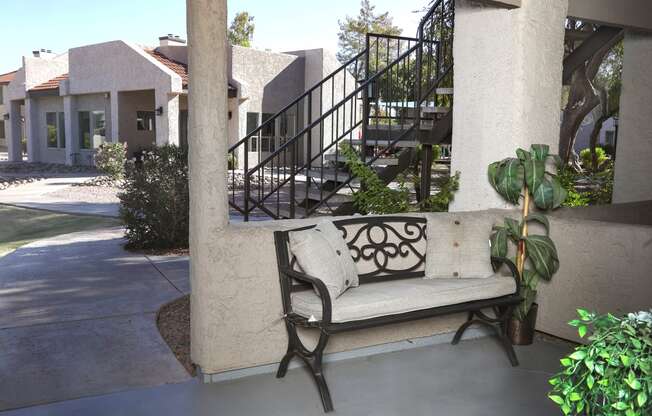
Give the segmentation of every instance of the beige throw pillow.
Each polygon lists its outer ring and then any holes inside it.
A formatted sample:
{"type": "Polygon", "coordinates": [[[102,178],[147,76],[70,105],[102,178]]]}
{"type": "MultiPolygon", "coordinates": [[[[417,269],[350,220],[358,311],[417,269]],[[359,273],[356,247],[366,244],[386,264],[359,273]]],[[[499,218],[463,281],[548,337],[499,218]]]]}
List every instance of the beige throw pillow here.
{"type": "Polygon", "coordinates": [[[486,278],[494,275],[490,259],[491,254],[489,242],[489,237],[494,223],[489,217],[467,214],[443,215],[435,220],[428,219],[427,234],[427,250],[425,274],[426,278],[486,278]]]}
{"type": "Polygon", "coordinates": [[[326,286],[332,300],[337,299],[348,287],[355,287],[359,285],[359,281],[355,264],[340,230],[330,221],[326,220],[319,223],[313,228],[307,230],[291,232],[289,233],[290,249],[300,267],[305,273],[321,280],[326,286]]]}

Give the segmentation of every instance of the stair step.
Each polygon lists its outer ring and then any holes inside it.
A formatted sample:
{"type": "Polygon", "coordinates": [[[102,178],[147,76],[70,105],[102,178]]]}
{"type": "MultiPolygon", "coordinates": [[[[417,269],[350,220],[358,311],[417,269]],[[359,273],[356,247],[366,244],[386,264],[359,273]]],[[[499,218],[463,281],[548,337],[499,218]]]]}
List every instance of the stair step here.
{"type": "MultiPolygon", "coordinates": [[[[374,166],[389,166],[398,165],[398,158],[392,157],[388,157],[384,158],[380,158],[371,163],[374,166]]],[[[324,160],[333,161],[344,163],[346,159],[343,155],[337,155],[336,159],[336,154],[332,153],[333,154],[328,154],[324,156],[324,160]]],[[[368,156],[368,160],[372,159],[368,156]]]]}
{"type": "Polygon", "coordinates": [[[427,107],[423,107],[421,108],[421,112],[427,114],[431,114],[435,113],[442,114],[448,113],[450,109],[450,107],[442,107],[436,106],[434,107],[431,106],[427,107]]]}
{"type": "MultiPolygon", "coordinates": [[[[415,140],[399,140],[395,145],[396,148],[412,148],[417,146],[418,142],[415,140]]],[[[393,141],[385,140],[370,140],[365,141],[367,146],[373,146],[386,147],[390,145],[393,141]]],[[[350,143],[353,145],[362,145],[362,140],[352,140],[350,143]]]]}
{"type": "MultiPolygon", "coordinates": [[[[331,205],[337,205],[348,202],[352,201],[354,199],[349,195],[344,195],[337,193],[329,198],[326,202],[331,205]]],[[[316,189],[311,189],[308,193],[308,199],[315,201],[319,201],[323,198],[320,190],[316,189]]],[[[323,191],[323,197],[326,198],[330,193],[330,191],[323,191]]],[[[304,194],[297,194],[297,199],[304,198],[305,191],[304,194]]]]}
{"type": "MultiPolygon", "coordinates": [[[[289,219],[291,218],[290,211],[290,207],[288,206],[283,206],[279,208],[278,212],[280,217],[285,219],[289,219]]],[[[296,205],[295,206],[295,214],[294,218],[304,218],[306,215],[306,211],[303,207],[296,205]]]]}
{"type": "Polygon", "coordinates": [[[452,88],[447,88],[441,87],[443,88],[436,88],[435,93],[438,95],[453,95],[453,90],[455,90],[451,87],[452,88]]]}
{"type": "Polygon", "coordinates": [[[321,168],[315,168],[308,170],[307,175],[316,179],[323,178],[324,181],[331,181],[340,183],[344,182],[352,176],[348,172],[331,168],[323,168],[323,172],[321,168]]]}

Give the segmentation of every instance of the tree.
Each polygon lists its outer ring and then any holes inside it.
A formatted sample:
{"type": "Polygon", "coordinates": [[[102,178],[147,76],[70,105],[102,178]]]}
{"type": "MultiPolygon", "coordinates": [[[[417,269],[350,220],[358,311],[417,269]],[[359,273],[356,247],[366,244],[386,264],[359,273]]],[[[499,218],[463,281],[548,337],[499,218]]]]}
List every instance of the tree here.
{"type": "MultiPolygon", "coordinates": [[[[598,106],[601,106],[601,114],[598,119],[599,128],[603,122],[616,112],[618,105],[612,101],[619,99],[620,80],[622,68],[622,48],[619,56],[617,45],[622,41],[622,31],[621,36],[614,38],[593,54],[586,62],[573,72],[568,93],[568,99],[563,111],[563,118],[560,130],[559,155],[566,164],[574,161],[574,154],[573,149],[577,133],[585,117],[598,106]]],[[[596,30],[597,26],[568,18],[566,25],[568,31],[576,33],[585,33],[587,37],[596,30]]],[[[576,46],[576,39],[568,38],[565,45],[567,54],[572,53],[576,46]]],[[[600,129],[592,138],[595,142],[600,129]]]]}
{"type": "Polygon", "coordinates": [[[244,11],[236,14],[228,30],[228,38],[231,44],[246,47],[250,47],[254,32],[255,26],[253,22],[254,17],[250,16],[248,12],[244,11]]]}
{"type": "Polygon", "coordinates": [[[389,35],[400,35],[403,31],[398,27],[393,25],[393,21],[388,12],[380,14],[375,14],[375,6],[371,5],[370,0],[361,0],[361,8],[358,16],[354,18],[348,16],[342,21],[338,21],[339,27],[338,40],[339,50],[336,57],[343,63],[346,62],[360,52],[365,49],[366,33],[373,33],[389,35]]]}

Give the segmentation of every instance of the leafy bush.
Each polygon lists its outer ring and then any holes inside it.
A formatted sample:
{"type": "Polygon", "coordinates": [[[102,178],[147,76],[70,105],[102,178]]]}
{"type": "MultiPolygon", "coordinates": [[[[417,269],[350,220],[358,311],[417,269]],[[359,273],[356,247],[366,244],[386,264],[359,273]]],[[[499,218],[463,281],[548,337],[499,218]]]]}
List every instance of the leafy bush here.
{"type": "Polygon", "coordinates": [[[127,163],[123,192],[118,195],[121,201],[120,214],[127,228],[126,235],[129,247],[136,248],[188,248],[189,222],[189,192],[187,150],[174,146],[164,146],[143,153],[141,163],[127,163]]]}
{"type": "Polygon", "coordinates": [[[405,212],[409,209],[409,191],[403,180],[399,179],[399,189],[391,189],[382,182],[374,170],[361,161],[356,152],[349,145],[343,145],[341,149],[346,159],[346,163],[353,175],[359,178],[361,182],[361,191],[355,193],[353,197],[356,208],[363,214],[387,214],[405,212]]]}
{"type": "Polygon", "coordinates": [[[580,151],[580,155],[581,163],[583,168],[589,170],[600,170],[609,159],[604,149],[600,147],[596,147],[596,152],[597,166],[594,168],[592,158],[591,152],[589,147],[580,151]]]}
{"type": "Polygon", "coordinates": [[[119,180],[123,179],[125,172],[125,168],[127,149],[126,143],[103,143],[97,150],[94,156],[95,165],[98,170],[115,180],[119,180]]]}
{"type": "Polygon", "coordinates": [[[587,194],[583,192],[581,193],[576,191],[575,184],[578,178],[578,173],[569,167],[563,167],[558,170],[558,178],[562,186],[567,191],[567,196],[565,200],[562,204],[562,206],[569,207],[575,207],[588,206],[590,202],[590,199],[587,194]]]}
{"type": "Polygon", "coordinates": [[[454,194],[459,188],[460,171],[457,171],[453,176],[444,178],[444,180],[438,186],[439,189],[437,193],[431,196],[427,199],[421,202],[420,206],[423,211],[436,212],[447,212],[449,204],[454,198],[454,194]]]}
{"type": "Polygon", "coordinates": [[[548,397],[558,405],[565,414],[581,415],[626,416],[642,416],[652,414],[652,312],[641,312],[621,318],[609,314],[600,316],[578,309],[579,319],[568,322],[572,326],[577,327],[579,335],[583,337],[591,330],[590,344],[577,347],[573,353],[561,360],[563,371],[549,381],[553,388],[548,397]]]}

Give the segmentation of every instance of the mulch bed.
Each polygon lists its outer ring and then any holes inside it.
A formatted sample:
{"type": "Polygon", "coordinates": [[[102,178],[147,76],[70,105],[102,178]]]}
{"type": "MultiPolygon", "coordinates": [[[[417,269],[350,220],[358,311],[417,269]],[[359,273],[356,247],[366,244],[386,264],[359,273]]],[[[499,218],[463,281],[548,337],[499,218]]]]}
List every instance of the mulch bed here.
{"type": "Polygon", "coordinates": [[[192,377],[196,375],[196,365],[191,361],[190,352],[190,296],[186,295],[162,306],[159,310],[157,316],[157,326],[162,337],[168,345],[178,360],[192,377]]]}

